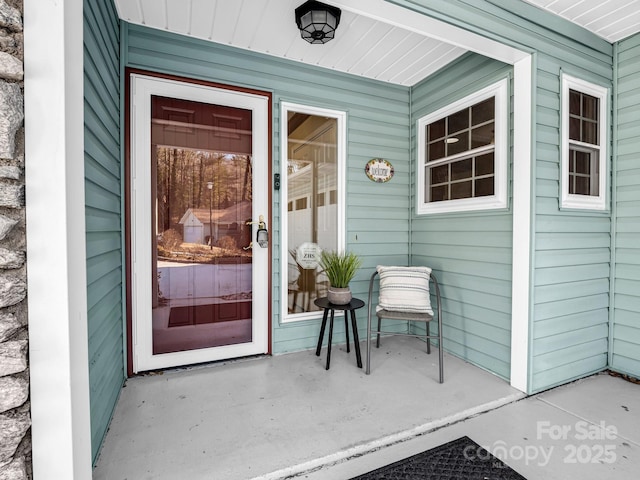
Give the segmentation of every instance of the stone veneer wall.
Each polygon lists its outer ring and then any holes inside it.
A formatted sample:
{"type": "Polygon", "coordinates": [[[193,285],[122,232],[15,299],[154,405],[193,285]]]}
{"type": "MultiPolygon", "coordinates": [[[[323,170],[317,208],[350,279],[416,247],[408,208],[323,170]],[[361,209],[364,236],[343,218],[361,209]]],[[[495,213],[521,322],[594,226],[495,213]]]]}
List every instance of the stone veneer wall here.
{"type": "Polygon", "coordinates": [[[25,252],[26,246],[24,181],[24,165],[23,46],[23,0],[0,0],[0,479],[21,480],[31,478],[31,454],[28,349],[25,252]]]}

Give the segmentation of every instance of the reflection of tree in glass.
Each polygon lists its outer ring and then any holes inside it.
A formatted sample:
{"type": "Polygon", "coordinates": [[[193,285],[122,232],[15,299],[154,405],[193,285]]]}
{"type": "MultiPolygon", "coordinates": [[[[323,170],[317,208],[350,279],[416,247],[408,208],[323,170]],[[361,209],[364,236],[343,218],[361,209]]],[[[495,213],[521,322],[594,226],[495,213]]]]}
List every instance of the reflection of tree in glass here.
{"type": "Polygon", "coordinates": [[[157,146],[155,152],[157,185],[155,194],[156,202],[154,209],[157,215],[158,251],[159,256],[165,258],[173,258],[181,254],[200,261],[209,262],[211,257],[230,256],[250,256],[250,252],[244,252],[239,248],[245,245],[244,224],[250,218],[244,218],[247,202],[251,202],[252,197],[251,178],[251,155],[237,154],[194,149],[157,146]],[[206,220],[202,220],[202,215],[198,213],[204,225],[209,225],[209,211],[213,212],[213,218],[225,218],[224,222],[236,226],[232,236],[226,236],[223,230],[219,238],[216,233],[214,247],[205,252],[200,243],[183,243],[183,226],[179,223],[190,208],[192,211],[207,210],[206,220]],[[210,181],[213,185],[212,190],[206,187],[210,181]]]}
{"type": "Polygon", "coordinates": [[[210,194],[213,209],[224,209],[246,200],[250,202],[252,198],[251,177],[251,157],[247,155],[240,155],[209,151],[158,146],[156,151],[157,171],[157,211],[159,232],[178,227],[179,221],[188,208],[209,208],[210,194]],[[211,193],[206,189],[209,181],[213,181],[214,187],[211,193]]]}

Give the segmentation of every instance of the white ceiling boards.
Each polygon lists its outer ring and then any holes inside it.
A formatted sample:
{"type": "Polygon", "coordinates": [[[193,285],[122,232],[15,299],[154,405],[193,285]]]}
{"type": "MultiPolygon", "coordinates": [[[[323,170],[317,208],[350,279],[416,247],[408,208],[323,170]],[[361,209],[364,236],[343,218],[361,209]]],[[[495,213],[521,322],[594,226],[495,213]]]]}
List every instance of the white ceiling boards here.
{"type": "MultiPolygon", "coordinates": [[[[429,18],[383,0],[330,0],[330,4],[342,9],[342,15],[335,39],[324,45],[313,45],[301,40],[295,21],[294,11],[304,0],[115,0],[120,17],[129,22],[322,67],[400,85],[412,86],[468,51],[473,51],[512,64],[521,59],[514,50],[456,27],[429,18]]],[[[640,0],[526,0],[531,4],[578,24],[611,42],[616,41],[640,30],[640,0]]]]}

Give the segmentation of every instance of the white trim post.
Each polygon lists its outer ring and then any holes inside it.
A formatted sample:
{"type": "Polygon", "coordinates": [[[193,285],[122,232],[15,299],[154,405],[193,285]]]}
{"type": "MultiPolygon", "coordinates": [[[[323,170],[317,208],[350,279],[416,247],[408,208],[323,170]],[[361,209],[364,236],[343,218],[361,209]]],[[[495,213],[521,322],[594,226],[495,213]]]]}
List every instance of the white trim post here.
{"type": "Polygon", "coordinates": [[[83,58],[83,0],[24,0],[25,48],[25,152],[28,295],[33,457],[33,473],[36,480],[49,478],[68,479],[90,479],[92,472],[89,394],[84,169],[83,58]]]}
{"type": "Polygon", "coordinates": [[[534,161],[533,136],[533,90],[532,76],[533,72],[532,57],[529,56],[514,63],[514,131],[513,160],[513,198],[512,297],[511,356],[511,369],[510,382],[513,387],[529,394],[529,368],[531,318],[532,239],[531,235],[532,221],[532,181],[536,181],[532,175],[532,166],[534,161]]]}

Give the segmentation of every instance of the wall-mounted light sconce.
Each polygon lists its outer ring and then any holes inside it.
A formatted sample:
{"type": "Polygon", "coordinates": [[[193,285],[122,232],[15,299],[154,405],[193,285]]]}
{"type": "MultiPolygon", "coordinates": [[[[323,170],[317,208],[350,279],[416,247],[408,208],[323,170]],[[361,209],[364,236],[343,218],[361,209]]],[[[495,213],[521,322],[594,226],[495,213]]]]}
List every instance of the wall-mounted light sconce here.
{"type": "Polygon", "coordinates": [[[340,20],[341,12],[339,8],[324,4],[317,1],[310,0],[295,9],[295,15],[296,23],[301,33],[301,37],[306,41],[312,44],[323,44],[333,39],[340,20]]]}

